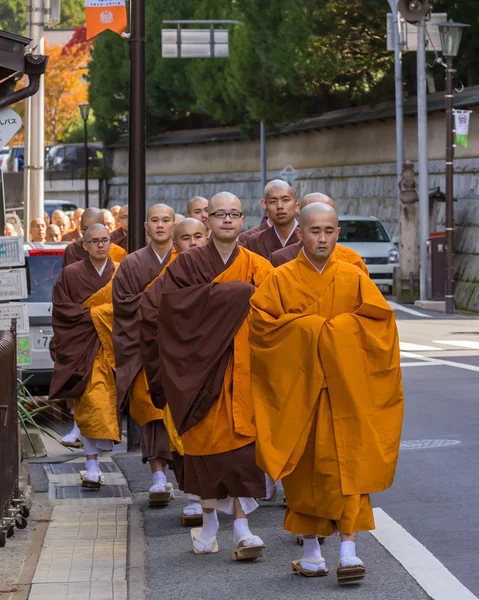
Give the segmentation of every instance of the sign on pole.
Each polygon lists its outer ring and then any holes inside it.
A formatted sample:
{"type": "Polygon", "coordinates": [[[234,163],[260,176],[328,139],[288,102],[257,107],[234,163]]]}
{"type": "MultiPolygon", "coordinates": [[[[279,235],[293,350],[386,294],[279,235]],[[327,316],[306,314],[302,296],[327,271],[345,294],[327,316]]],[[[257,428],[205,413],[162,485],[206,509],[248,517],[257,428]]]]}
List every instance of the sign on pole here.
{"type": "Polygon", "coordinates": [[[28,308],[26,303],[8,303],[4,304],[0,304],[0,330],[10,331],[12,319],[17,319],[17,334],[20,335],[29,333],[29,327],[28,308]]]}
{"type": "Polygon", "coordinates": [[[229,33],[227,29],[215,29],[212,27],[209,29],[181,29],[180,27],[176,29],[162,29],[162,58],[227,58],[229,55],[229,33]]]}
{"type": "Polygon", "coordinates": [[[0,301],[22,300],[28,297],[28,293],[26,271],[23,267],[18,269],[0,270],[0,301]]]}
{"type": "Polygon", "coordinates": [[[23,237],[18,237],[0,236],[0,268],[5,268],[21,266],[25,265],[25,257],[23,247],[23,237]]]}
{"type": "Polygon", "coordinates": [[[280,177],[285,181],[291,186],[297,178],[298,177],[298,173],[294,167],[290,165],[286,165],[280,173],[280,177]]]}
{"type": "Polygon", "coordinates": [[[90,39],[108,29],[120,35],[124,33],[127,27],[127,19],[126,4],[125,0],[85,0],[86,39],[90,39]]]}
{"type": "Polygon", "coordinates": [[[22,119],[14,110],[9,107],[0,110],[0,149],[7,145],[10,140],[17,132],[20,128],[22,124],[22,119]]]}
{"type": "Polygon", "coordinates": [[[468,110],[459,110],[453,109],[455,120],[455,139],[456,145],[461,145],[467,148],[468,146],[468,141],[470,118],[472,111],[468,110]]]}

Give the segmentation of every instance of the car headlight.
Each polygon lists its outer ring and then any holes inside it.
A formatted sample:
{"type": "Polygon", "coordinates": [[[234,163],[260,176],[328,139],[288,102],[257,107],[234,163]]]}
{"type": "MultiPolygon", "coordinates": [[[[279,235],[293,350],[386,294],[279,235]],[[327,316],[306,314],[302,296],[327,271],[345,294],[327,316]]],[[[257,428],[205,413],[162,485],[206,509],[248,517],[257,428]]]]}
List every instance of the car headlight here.
{"type": "Polygon", "coordinates": [[[389,263],[391,263],[395,264],[399,263],[399,253],[397,249],[391,249],[388,254],[389,258],[389,263]]]}

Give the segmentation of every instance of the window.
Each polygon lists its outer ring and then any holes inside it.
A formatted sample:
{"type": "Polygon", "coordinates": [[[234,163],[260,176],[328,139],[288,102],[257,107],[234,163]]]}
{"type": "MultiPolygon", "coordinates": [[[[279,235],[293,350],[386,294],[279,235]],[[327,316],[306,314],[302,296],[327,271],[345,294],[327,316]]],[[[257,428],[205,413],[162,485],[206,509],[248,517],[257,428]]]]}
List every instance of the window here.
{"type": "Polygon", "coordinates": [[[338,242],[353,243],[362,242],[379,243],[390,242],[390,239],[382,224],[378,221],[360,220],[340,220],[339,225],[341,229],[338,242]]]}
{"type": "Polygon", "coordinates": [[[54,255],[52,256],[27,256],[26,258],[28,269],[28,274],[30,282],[30,293],[26,302],[52,302],[52,289],[62,269],[62,255],[54,255]]]}

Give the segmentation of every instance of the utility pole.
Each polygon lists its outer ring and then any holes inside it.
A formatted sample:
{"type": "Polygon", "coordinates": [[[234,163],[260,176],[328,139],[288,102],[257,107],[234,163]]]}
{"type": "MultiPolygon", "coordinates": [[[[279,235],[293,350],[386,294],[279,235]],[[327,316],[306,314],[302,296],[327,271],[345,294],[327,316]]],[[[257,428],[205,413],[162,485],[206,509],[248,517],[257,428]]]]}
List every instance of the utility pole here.
{"type": "MultiPolygon", "coordinates": [[[[261,194],[263,194],[266,184],[267,161],[266,144],[266,130],[264,121],[260,121],[260,155],[261,177],[261,194]]],[[[265,214],[264,208],[262,209],[263,217],[265,214]]]]}
{"type": "Polygon", "coordinates": [[[399,31],[400,23],[397,0],[388,0],[391,8],[393,19],[393,36],[395,63],[395,89],[396,111],[396,167],[398,187],[397,187],[398,207],[401,207],[400,194],[399,186],[402,178],[404,163],[404,128],[403,105],[402,59],[400,29],[399,31]]]}
{"type": "Polygon", "coordinates": [[[418,135],[419,213],[419,226],[420,292],[420,300],[427,300],[427,247],[426,242],[429,237],[429,198],[428,175],[428,151],[427,128],[427,99],[425,25],[426,20],[423,16],[418,23],[417,28],[418,41],[417,48],[417,89],[418,135]]]}
{"type": "MultiPolygon", "coordinates": [[[[31,107],[28,121],[29,131],[26,141],[29,147],[25,155],[25,168],[27,180],[26,190],[29,195],[29,220],[44,217],[44,155],[45,151],[44,134],[44,76],[40,76],[39,91],[30,99],[31,107]]],[[[30,31],[32,40],[31,47],[34,54],[44,54],[44,21],[45,17],[44,0],[31,0],[30,25],[30,31]]],[[[25,223],[25,229],[29,229],[29,223],[25,223]]]]}
{"type": "MultiPolygon", "coordinates": [[[[31,160],[30,145],[31,135],[30,131],[31,121],[31,99],[30,97],[25,100],[24,129],[24,172],[23,176],[24,184],[23,205],[24,237],[25,241],[30,241],[30,180],[30,168],[31,160]]],[[[32,38],[31,30],[32,12],[32,0],[27,0],[26,11],[26,37],[32,38]]]]}

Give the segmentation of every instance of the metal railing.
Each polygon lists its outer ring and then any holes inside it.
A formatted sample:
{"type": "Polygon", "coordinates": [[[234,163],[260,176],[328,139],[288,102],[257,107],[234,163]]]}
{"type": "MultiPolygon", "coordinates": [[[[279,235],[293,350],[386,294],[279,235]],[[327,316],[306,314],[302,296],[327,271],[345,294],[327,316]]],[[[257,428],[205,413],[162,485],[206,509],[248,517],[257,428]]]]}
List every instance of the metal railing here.
{"type": "Polygon", "coordinates": [[[19,443],[17,405],[17,369],[16,346],[16,328],[14,324],[11,331],[0,331],[0,371],[2,375],[0,379],[0,547],[5,546],[6,538],[11,537],[15,531],[14,527],[25,528],[29,511],[20,495],[19,486],[19,443]]]}

